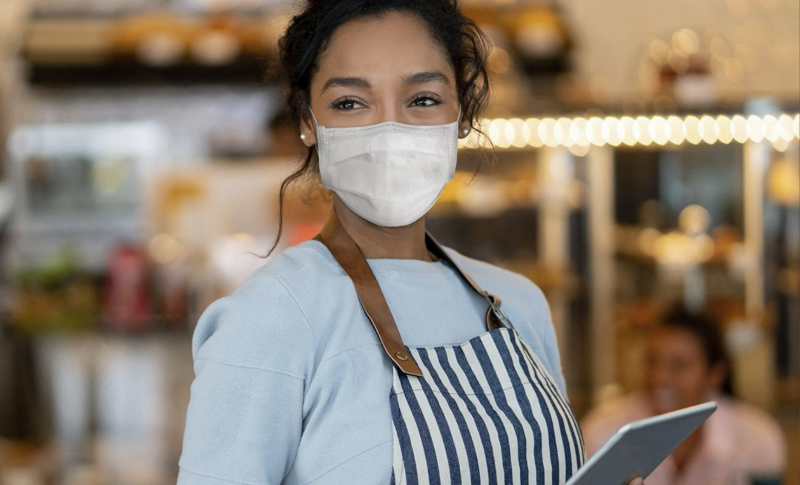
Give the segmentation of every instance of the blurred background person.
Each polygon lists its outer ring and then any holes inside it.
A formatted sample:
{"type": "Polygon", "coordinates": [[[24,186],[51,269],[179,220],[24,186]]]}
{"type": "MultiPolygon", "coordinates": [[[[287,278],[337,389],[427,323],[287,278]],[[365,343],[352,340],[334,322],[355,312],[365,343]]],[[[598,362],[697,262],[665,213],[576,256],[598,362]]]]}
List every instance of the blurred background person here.
{"type": "Polygon", "coordinates": [[[729,359],[718,323],[709,315],[690,312],[681,306],[672,309],[660,323],[651,330],[647,343],[644,365],[644,389],[604,404],[589,412],[582,423],[588,460],[621,427],[627,423],[710,401],[718,402],[718,409],[703,425],[677,448],[646,480],[647,485],[742,485],[780,483],[785,469],[785,443],[778,422],[760,409],[736,399],[733,391],[729,359]]]}

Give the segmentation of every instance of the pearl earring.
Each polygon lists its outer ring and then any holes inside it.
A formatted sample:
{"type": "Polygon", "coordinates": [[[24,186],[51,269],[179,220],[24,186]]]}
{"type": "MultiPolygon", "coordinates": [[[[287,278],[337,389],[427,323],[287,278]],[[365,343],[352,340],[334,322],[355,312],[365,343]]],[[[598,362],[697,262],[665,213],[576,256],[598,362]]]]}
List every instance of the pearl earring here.
{"type": "Polygon", "coordinates": [[[466,136],[469,132],[469,129],[467,128],[463,128],[461,131],[462,135],[466,136]]]}
{"type": "Polygon", "coordinates": [[[304,141],[305,141],[306,137],[307,136],[303,133],[301,134],[300,135],[300,139],[304,141]]]}

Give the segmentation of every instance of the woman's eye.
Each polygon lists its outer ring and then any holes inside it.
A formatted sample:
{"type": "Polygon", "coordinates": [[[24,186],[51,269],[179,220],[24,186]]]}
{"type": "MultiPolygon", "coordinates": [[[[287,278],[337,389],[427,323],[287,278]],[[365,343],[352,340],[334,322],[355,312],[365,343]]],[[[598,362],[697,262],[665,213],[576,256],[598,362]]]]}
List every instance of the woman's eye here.
{"type": "Polygon", "coordinates": [[[414,99],[411,104],[416,107],[423,107],[432,106],[440,103],[439,101],[431,97],[427,96],[421,96],[414,99]]]}
{"type": "Polygon", "coordinates": [[[336,101],[332,104],[333,109],[346,110],[351,110],[362,106],[362,104],[355,100],[351,99],[344,99],[336,101]]]}

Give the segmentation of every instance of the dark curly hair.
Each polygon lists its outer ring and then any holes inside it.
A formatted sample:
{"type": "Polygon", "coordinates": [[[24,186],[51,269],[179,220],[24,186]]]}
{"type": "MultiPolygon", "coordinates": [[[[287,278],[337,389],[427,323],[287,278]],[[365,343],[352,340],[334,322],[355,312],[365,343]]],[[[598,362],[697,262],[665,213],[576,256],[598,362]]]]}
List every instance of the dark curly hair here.
{"type": "Polygon", "coordinates": [[[735,395],[730,357],[725,346],[724,340],[718,320],[708,313],[690,311],[685,306],[678,304],[670,309],[663,317],[659,323],[658,328],[683,331],[693,336],[701,348],[709,368],[721,364],[725,369],[725,376],[721,388],[722,393],[733,397],[735,395]]]}
{"type": "MultiPolygon", "coordinates": [[[[421,20],[447,57],[455,73],[457,94],[462,108],[462,116],[467,119],[473,130],[483,135],[477,122],[489,100],[489,80],[486,66],[490,47],[488,40],[478,26],[460,11],[457,0],[309,0],[304,10],[292,18],[284,34],[278,42],[280,62],[276,73],[288,84],[287,104],[296,124],[309,117],[309,110],[311,81],[318,69],[317,61],[337,28],[350,21],[366,17],[377,17],[393,11],[411,15],[421,20]]],[[[287,187],[293,182],[304,177],[318,174],[318,161],[315,146],[311,146],[300,166],[281,183],[279,199],[279,230],[275,241],[267,256],[274,251],[282,235],[284,197],[287,187]]]]}

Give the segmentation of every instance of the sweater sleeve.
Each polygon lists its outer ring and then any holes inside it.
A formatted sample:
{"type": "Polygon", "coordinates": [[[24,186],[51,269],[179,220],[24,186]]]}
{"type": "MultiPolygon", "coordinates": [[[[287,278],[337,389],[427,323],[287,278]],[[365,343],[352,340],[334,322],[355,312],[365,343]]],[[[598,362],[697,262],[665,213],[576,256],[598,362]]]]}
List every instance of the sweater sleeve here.
{"type": "Polygon", "coordinates": [[[302,432],[304,387],[313,357],[312,340],[309,325],[296,301],[275,276],[262,274],[245,282],[234,294],[215,301],[203,313],[194,332],[192,346],[195,376],[191,388],[178,481],[179,485],[245,484],[252,485],[280,484],[294,460],[302,432]]]}

